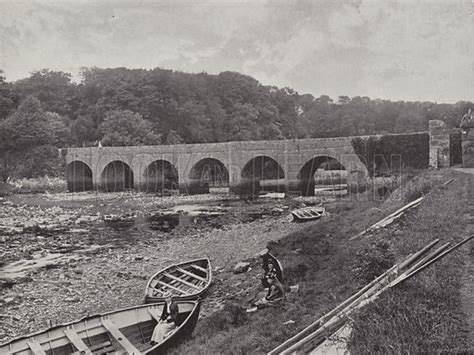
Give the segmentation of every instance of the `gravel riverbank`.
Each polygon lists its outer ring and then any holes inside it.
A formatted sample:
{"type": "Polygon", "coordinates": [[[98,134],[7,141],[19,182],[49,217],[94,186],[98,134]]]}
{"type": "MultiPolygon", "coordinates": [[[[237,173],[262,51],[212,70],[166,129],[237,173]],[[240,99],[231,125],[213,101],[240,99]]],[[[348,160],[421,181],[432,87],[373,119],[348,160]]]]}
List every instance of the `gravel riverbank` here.
{"type": "Polygon", "coordinates": [[[93,314],[142,303],[144,290],[148,277],[158,270],[172,263],[192,258],[209,257],[215,270],[215,284],[203,305],[202,316],[206,315],[219,308],[223,300],[231,296],[228,291],[231,285],[226,285],[227,276],[237,262],[252,257],[271,240],[276,240],[293,231],[300,229],[303,225],[290,222],[289,209],[302,203],[294,199],[276,200],[265,199],[251,204],[238,201],[224,201],[214,196],[155,198],[149,196],[99,195],[79,195],[74,198],[66,194],[52,195],[17,195],[3,201],[0,206],[0,232],[0,252],[2,256],[0,268],[0,342],[59,323],[71,321],[89,314],[93,314]],[[187,226],[178,226],[169,233],[150,229],[143,214],[147,211],[189,203],[226,208],[225,213],[212,219],[212,223],[193,219],[187,226]],[[138,214],[134,225],[123,228],[116,228],[103,222],[101,216],[107,213],[131,212],[138,214]]]}

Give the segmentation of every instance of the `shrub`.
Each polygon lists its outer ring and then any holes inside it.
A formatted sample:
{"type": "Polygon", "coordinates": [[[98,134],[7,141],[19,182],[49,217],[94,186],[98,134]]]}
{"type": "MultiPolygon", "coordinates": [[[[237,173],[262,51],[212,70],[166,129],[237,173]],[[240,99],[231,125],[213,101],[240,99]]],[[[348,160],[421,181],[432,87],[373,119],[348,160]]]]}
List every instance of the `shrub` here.
{"type": "Polygon", "coordinates": [[[408,183],[403,190],[403,200],[408,203],[426,194],[432,190],[433,186],[432,182],[422,177],[416,177],[408,183]]]}
{"type": "Polygon", "coordinates": [[[0,182],[0,197],[2,196],[6,196],[10,194],[13,190],[12,186],[6,183],[4,183],[0,182]]]}
{"type": "Polygon", "coordinates": [[[12,180],[11,185],[14,193],[55,193],[66,192],[67,188],[67,185],[65,180],[61,178],[51,178],[46,176],[42,177],[33,179],[26,179],[12,180]]]}
{"type": "Polygon", "coordinates": [[[379,138],[375,137],[363,138],[359,137],[352,139],[352,145],[355,152],[366,166],[371,176],[387,173],[394,173],[391,168],[406,167],[411,167],[417,169],[423,169],[429,166],[429,133],[417,133],[415,134],[403,134],[383,136],[379,138]],[[393,164],[393,167],[388,165],[393,164]]]}

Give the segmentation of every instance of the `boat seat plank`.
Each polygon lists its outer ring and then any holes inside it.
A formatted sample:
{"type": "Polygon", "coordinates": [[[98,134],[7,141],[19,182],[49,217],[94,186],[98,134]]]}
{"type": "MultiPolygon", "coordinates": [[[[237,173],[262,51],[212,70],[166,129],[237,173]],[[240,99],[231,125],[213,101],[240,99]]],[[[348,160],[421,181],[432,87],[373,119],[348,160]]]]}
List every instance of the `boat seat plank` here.
{"type": "Polygon", "coordinates": [[[97,355],[109,353],[114,351],[115,349],[111,342],[109,341],[107,341],[99,344],[91,345],[90,348],[94,355],[97,355]]]}
{"type": "Polygon", "coordinates": [[[35,355],[46,355],[46,353],[44,349],[43,349],[41,345],[37,340],[33,339],[32,339],[27,342],[28,346],[35,355]]]}
{"type": "Polygon", "coordinates": [[[152,292],[151,296],[153,297],[158,296],[163,296],[165,295],[165,291],[159,288],[156,288],[156,285],[151,288],[152,292]]]}
{"type": "Polygon", "coordinates": [[[94,355],[99,355],[110,354],[110,353],[115,351],[115,347],[112,345],[109,346],[104,348],[103,348],[99,350],[93,352],[94,355]]]}
{"type": "Polygon", "coordinates": [[[75,331],[72,327],[65,329],[64,332],[67,337],[76,348],[78,351],[83,353],[84,354],[92,354],[91,350],[88,347],[75,331]]]}
{"type": "Polygon", "coordinates": [[[158,280],[158,283],[163,286],[167,287],[176,291],[179,292],[184,295],[188,295],[189,294],[181,289],[169,284],[162,281],[158,280]]]}
{"type": "Polygon", "coordinates": [[[172,275],[168,273],[164,273],[163,275],[176,281],[184,284],[193,288],[198,289],[196,290],[200,290],[202,289],[194,284],[182,279],[172,275]]]}
{"type": "Polygon", "coordinates": [[[190,266],[207,274],[208,274],[208,270],[197,265],[193,264],[190,265],[190,266]]]}
{"type": "MultiPolygon", "coordinates": [[[[194,293],[203,289],[205,285],[205,282],[196,279],[184,274],[176,273],[178,274],[169,274],[180,280],[183,280],[190,284],[194,285],[195,286],[188,285],[181,281],[178,281],[174,279],[167,281],[166,282],[185,291],[186,292],[194,293]]],[[[166,274],[161,276],[166,277],[166,274]]]]}
{"type": "Polygon", "coordinates": [[[179,267],[177,267],[178,270],[184,274],[188,275],[199,280],[203,281],[207,281],[206,279],[192,273],[179,267]]]}
{"type": "MultiPolygon", "coordinates": [[[[171,280],[164,282],[168,284],[179,288],[187,292],[192,289],[191,287],[184,285],[184,283],[172,278],[171,280]]],[[[168,274],[178,279],[184,279],[184,277],[176,276],[177,275],[168,274]]],[[[184,281],[186,281],[191,282],[191,278],[189,276],[185,276],[189,279],[184,281]]],[[[162,276],[162,279],[167,276],[166,273],[164,273],[160,276],[162,276]]]]}
{"type": "Polygon", "coordinates": [[[185,275],[176,270],[176,273],[169,273],[172,275],[179,278],[194,284],[195,285],[200,285],[204,282],[188,275],[185,275]]]}
{"type": "Polygon", "coordinates": [[[91,351],[95,351],[107,346],[111,346],[112,345],[110,341],[105,341],[105,342],[97,344],[91,345],[90,348],[91,351]]]}
{"type": "Polygon", "coordinates": [[[101,319],[102,324],[118,343],[131,355],[139,355],[141,354],[139,350],[135,348],[135,347],[123,334],[118,328],[113,321],[109,319],[105,318],[101,319]]]}

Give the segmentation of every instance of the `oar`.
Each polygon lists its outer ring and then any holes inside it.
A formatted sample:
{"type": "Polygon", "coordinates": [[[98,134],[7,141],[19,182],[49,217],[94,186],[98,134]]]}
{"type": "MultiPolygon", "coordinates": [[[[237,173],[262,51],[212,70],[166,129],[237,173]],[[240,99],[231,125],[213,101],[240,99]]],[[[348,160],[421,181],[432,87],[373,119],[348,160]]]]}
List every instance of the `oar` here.
{"type": "Polygon", "coordinates": [[[456,249],[469,241],[474,238],[474,235],[471,235],[460,242],[456,244],[450,248],[446,250],[437,256],[428,261],[424,264],[410,273],[401,280],[402,281],[408,280],[409,279],[418,273],[422,271],[438,260],[442,258],[456,249]]]}

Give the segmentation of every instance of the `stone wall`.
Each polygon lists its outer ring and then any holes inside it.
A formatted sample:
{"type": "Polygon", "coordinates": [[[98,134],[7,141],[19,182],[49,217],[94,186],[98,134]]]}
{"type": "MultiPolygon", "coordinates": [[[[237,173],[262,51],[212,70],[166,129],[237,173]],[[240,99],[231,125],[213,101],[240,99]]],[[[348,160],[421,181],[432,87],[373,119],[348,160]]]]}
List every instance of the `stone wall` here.
{"type": "Polygon", "coordinates": [[[464,128],[462,135],[462,166],[466,168],[474,168],[474,127],[470,128],[464,128]]]}
{"type": "Polygon", "coordinates": [[[438,120],[430,120],[429,123],[430,147],[429,156],[429,163],[430,167],[437,168],[445,168],[450,166],[450,134],[452,133],[452,129],[447,128],[445,122],[438,120]]]}

